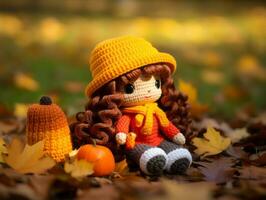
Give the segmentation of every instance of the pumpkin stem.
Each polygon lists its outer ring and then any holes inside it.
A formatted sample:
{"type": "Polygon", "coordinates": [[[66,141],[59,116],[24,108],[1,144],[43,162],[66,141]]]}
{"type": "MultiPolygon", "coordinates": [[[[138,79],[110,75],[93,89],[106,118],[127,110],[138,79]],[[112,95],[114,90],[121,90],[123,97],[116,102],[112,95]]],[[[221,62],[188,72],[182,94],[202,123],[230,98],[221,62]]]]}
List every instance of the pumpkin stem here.
{"type": "Polygon", "coordinates": [[[92,139],[93,144],[96,148],[96,144],[97,144],[95,139],[92,139]]]}

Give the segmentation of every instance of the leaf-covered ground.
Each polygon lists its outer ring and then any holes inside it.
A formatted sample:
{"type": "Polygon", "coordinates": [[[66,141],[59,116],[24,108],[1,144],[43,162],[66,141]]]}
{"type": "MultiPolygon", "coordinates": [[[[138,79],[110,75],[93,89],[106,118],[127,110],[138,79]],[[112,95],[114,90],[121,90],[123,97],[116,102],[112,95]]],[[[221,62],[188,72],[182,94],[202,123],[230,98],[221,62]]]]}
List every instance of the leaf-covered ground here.
{"type": "Polygon", "coordinates": [[[129,3],[113,5],[105,14],[74,14],[51,12],[29,12],[22,9],[15,12],[1,11],[0,5],[0,41],[1,45],[0,58],[0,199],[144,199],[253,199],[266,199],[266,95],[265,91],[266,73],[265,65],[266,35],[265,6],[260,2],[254,1],[248,3],[240,1],[223,5],[214,3],[168,3],[145,6],[136,0],[129,3]],[[89,52],[97,42],[110,37],[126,34],[132,34],[145,37],[161,50],[171,53],[177,58],[178,70],[174,76],[179,89],[188,94],[194,119],[193,123],[194,133],[188,137],[187,145],[193,154],[193,163],[186,175],[175,176],[147,177],[137,172],[129,172],[125,162],[117,163],[115,172],[107,177],[99,177],[85,176],[92,173],[90,164],[70,162],[67,168],[64,163],[55,165],[48,157],[42,157],[41,143],[36,146],[24,148],[25,134],[25,118],[28,104],[37,102],[42,95],[49,95],[62,107],[71,122],[76,112],[83,110],[86,100],[84,96],[84,88],[91,79],[87,64],[89,52]],[[27,161],[34,154],[34,163],[27,161]],[[159,8],[161,12],[151,12],[159,8]]]}
{"type": "Polygon", "coordinates": [[[137,171],[132,172],[128,168],[125,160],[117,163],[115,170],[110,176],[102,177],[92,177],[93,167],[92,163],[75,159],[75,152],[72,152],[66,163],[57,164],[51,159],[44,155],[42,142],[29,146],[24,147],[25,129],[25,119],[14,117],[0,121],[1,125],[0,142],[0,199],[87,199],[91,198],[104,199],[144,199],[148,198],[159,199],[177,199],[181,198],[196,199],[262,199],[266,198],[266,115],[262,114],[256,118],[250,118],[245,121],[232,124],[222,123],[210,118],[203,118],[194,123],[194,127],[198,135],[191,140],[187,145],[193,154],[193,164],[185,175],[164,175],[160,177],[153,177],[145,176],[137,171]]]}

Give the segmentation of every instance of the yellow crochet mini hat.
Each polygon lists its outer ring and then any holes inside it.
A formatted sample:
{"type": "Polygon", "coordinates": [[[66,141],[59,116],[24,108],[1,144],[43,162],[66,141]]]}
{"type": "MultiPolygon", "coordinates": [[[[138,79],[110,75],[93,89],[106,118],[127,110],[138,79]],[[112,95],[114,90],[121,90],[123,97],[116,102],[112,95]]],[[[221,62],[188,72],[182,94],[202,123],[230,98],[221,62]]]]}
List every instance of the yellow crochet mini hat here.
{"type": "Polygon", "coordinates": [[[40,100],[40,104],[34,104],[29,107],[27,115],[26,133],[27,137],[27,144],[32,145],[44,139],[44,152],[53,158],[55,161],[60,162],[64,160],[66,154],[72,151],[72,144],[71,140],[70,131],[65,114],[58,105],[52,103],[51,99],[47,96],[43,96],[40,100]]]}
{"type": "Polygon", "coordinates": [[[97,45],[92,52],[90,58],[90,70],[92,74],[92,80],[87,86],[85,92],[89,98],[94,92],[105,84],[114,79],[128,72],[143,66],[151,64],[160,63],[164,63],[168,64],[172,72],[174,72],[176,68],[176,62],[173,56],[166,53],[160,52],[155,48],[147,41],[142,38],[131,36],[125,36],[106,40],[97,45]]]}

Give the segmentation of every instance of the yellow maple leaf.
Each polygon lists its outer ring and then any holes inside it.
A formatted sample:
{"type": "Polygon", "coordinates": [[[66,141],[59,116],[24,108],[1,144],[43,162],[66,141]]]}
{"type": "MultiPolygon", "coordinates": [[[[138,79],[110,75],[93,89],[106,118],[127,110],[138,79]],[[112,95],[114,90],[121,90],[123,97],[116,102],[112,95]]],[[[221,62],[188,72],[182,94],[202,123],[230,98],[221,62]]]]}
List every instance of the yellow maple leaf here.
{"type": "Polygon", "coordinates": [[[188,100],[190,104],[192,104],[196,102],[197,102],[197,97],[198,99],[197,92],[197,91],[195,87],[191,84],[184,81],[180,79],[179,82],[179,90],[185,94],[188,95],[188,100]]]}
{"type": "Polygon", "coordinates": [[[12,168],[18,172],[21,173],[42,173],[49,169],[53,167],[56,163],[52,158],[46,156],[43,150],[44,148],[44,141],[41,141],[31,146],[30,146],[26,144],[24,148],[24,144],[18,139],[16,138],[11,141],[11,144],[7,146],[7,153],[8,155],[4,157],[5,162],[12,168]]]}
{"type": "Polygon", "coordinates": [[[23,73],[17,73],[14,77],[14,82],[17,87],[31,91],[35,91],[39,89],[39,85],[37,81],[35,80],[30,76],[23,73]]]}
{"type": "Polygon", "coordinates": [[[65,172],[70,174],[72,177],[76,178],[80,178],[93,174],[93,164],[83,159],[77,160],[79,159],[76,159],[72,162],[65,162],[64,167],[65,172]]]}
{"type": "Polygon", "coordinates": [[[7,152],[7,151],[4,140],[1,138],[0,139],[0,163],[3,163],[4,162],[3,155],[4,154],[8,153],[7,152]]]}
{"type": "Polygon", "coordinates": [[[213,128],[212,127],[208,127],[206,133],[204,133],[204,138],[201,138],[197,137],[192,139],[192,144],[198,148],[195,151],[195,153],[199,155],[203,155],[203,157],[211,155],[215,155],[220,153],[228,148],[231,142],[230,138],[226,138],[221,136],[220,133],[213,128]]]}

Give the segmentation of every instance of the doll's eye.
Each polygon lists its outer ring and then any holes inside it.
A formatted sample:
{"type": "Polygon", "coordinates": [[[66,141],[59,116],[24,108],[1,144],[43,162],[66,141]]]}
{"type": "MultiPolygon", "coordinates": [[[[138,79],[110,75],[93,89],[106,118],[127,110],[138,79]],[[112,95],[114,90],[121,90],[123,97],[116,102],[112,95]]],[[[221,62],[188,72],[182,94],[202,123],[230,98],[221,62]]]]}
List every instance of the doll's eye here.
{"type": "Polygon", "coordinates": [[[133,93],[135,88],[134,85],[130,84],[127,84],[124,89],[125,93],[130,94],[132,94],[133,93]]]}
{"type": "Polygon", "coordinates": [[[160,88],[161,84],[161,81],[160,80],[156,80],[155,82],[155,86],[158,88],[160,88]]]}

